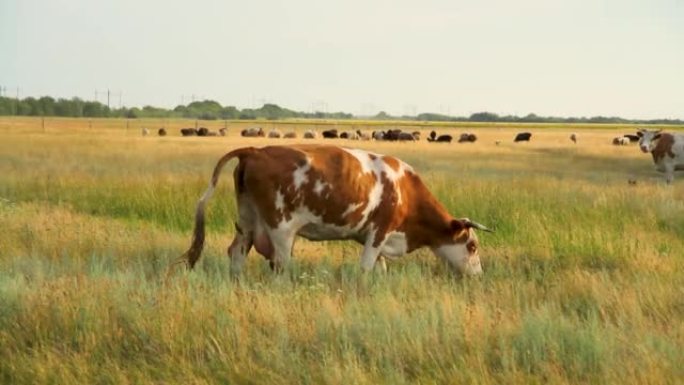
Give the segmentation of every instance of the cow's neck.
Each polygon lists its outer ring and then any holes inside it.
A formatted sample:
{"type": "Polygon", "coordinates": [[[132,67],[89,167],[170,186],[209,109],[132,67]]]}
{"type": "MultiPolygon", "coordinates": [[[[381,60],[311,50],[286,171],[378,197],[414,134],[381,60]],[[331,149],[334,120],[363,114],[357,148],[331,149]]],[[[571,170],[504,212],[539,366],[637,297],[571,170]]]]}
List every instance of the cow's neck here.
{"type": "Polygon", "coordinates": [[[415,207],[410,209],[408,215],[405,220],[404,225],[408,246],[408,253],[418,248],[426,246],[434,246],[436,237],[442,235],[447,236],[450,228],[451,217],[441,204],[433,198],[418,202],[415,207]]]}

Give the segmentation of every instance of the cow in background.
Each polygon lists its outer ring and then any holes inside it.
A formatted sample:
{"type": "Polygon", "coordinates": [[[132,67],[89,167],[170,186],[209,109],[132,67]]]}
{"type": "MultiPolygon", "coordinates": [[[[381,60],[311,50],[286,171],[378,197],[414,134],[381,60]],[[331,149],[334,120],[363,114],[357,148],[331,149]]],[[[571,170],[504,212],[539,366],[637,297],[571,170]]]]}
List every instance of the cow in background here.
{"type": "Polygon", "coordinates": [[[263,137],[266,135],[261,127],[256,128],[252,127],[252,128],[243,129],[241,132],[241,136],[244,137],[263,137]]]}
{"type": "Polygon", "coordinates": [[[532,134],[528,132],[522,132],[524,133],[519,133],[515,136],[514,141],[514,142],[518,142],[525,141],[529,142],[531,139],[532,134]]]}
{"type": "Polygon", "coordinates": [[[327,139],[338,138],[338,130],[336,129],[329,129],[331,130],[326,130],[322,131],[322,137],[327,139]]]}
{"type": "Polygon", "coordinates": [[[183,137],[184,136],[195,136],[199,133],[198,132],[196,129],[192,128],[181,128],[180,131],[183,137]]]}
{"type": "Polygon", "coordinates": [[[459,138],[458,142],[461,143],[465,143],[469,142],[470,143],[475,143],[473,142],[477,141],[477,137],[475,134],[469,133],[462,133],[459,138]]]}
{"type": "Polygon", "coordinates": [[[667,184],[672,183],[675,171],[684,171],[684,134],[678,134],[664,133],[659,130],[647,130],[645,129],[638,132],[640,137],[639,146],[642,152],[651,154],[657,171],[665,173],[667,184]]]}

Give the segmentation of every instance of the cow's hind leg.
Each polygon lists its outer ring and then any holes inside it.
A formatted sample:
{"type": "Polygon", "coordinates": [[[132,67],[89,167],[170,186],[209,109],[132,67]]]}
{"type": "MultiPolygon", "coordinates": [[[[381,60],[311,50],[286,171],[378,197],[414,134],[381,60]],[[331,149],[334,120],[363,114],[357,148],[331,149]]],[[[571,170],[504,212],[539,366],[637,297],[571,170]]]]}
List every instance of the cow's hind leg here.
{"type": "Polygon", "coordinates": [[[253,231],[243,229],[236,223],[236,233],[232,243],[228,248],[228,253],[231,262],[230,271],[232,276],[238,276],[242,270],[246,257],[250,250],[253,244],[253,231]]]}
{"type": "Polygon", "coordinates": [[[239,275],[242,270],[244,263],[246,257],[254,243],[255,216],[253,207],[249,204],[249,200],[245,199],[239,195],[237,198],[239,219],[235,226],[236,230],[235,237],[228,249],[228,253],[231,263],[230,271],[233,276],[239,275]]]}

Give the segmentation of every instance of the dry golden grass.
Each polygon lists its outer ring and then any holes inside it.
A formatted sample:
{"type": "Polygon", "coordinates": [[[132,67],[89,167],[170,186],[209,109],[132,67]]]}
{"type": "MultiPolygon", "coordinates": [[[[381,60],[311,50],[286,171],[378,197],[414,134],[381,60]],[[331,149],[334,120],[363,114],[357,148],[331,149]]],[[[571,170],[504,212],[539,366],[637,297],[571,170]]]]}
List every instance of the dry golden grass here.
{"type": "MultiPolygon", "coordinates": [[[[420,172],[429,187],[455,216],[468,216],[496,229],[496,233],[481,235],[484,275],[477,279],[457,280],[425,250],[391,264],[389,274],[360,275],[358,265],[359,246],[346,242],[296,242],[293,262],[284,275],[273,276],[260,256],[251,253],[241,282],[229,280],[225,247],[230,243],[235,207],[227,171],[209,209],[209,238],[197,271],[166,275],[168,264],[187,248],[195,203],[206,186],[213,165],[224,152],[239,146],[296,143],[305,141],[238,137],[240,128],[257,125],[302,131],[315,125],[268,122],[227,122],[229,136],[212,138],[180,138],[178,128],[195,125],[193,121],[134,121],[94,120],[47,118],[44,130],[40,119],[0,118],[0,323],[0,382],[7,383],[475,383],[479,384],[580,383],[648,384],[677,383],[684,377],[684,175],[678,174],[670,187],[635,146],[612,147],[611,138],[634,129],[622,126],[478,125],[437,125],[416,127],[426,136],[431,129],[454,135],[470,130],[480,137],[474,144],[391,143],[315,140],[356,147],[399,156],[420,172]],[[512,143],[514,133],[525,130],[535,133],[531,143],[512,143]],[[154,133],[161,124],[169,129],[169,137],[159,138],[154,133]],[[141,137],[141,126],[153,128],[153,136],[141,137]],[[568,138],[572,131],[580,137],[576,146],[568,138]]],[[[352,122],[354,131],[393,127],[394,123],[352,122]]],[[[317,129],[333,127],[347,129],[341,122],[316,122],[317,129]]],[[[209,128],[219,129],[225,122],[202,122],[209,128]]]]}

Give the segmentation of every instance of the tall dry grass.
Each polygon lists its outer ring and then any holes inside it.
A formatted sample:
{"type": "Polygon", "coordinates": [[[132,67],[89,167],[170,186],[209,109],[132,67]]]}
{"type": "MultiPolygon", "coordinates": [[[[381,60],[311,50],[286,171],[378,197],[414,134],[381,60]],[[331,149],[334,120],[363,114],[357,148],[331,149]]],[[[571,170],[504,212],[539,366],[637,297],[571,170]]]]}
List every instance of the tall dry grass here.
{"type": "MultiPolygon", "coordinates": [[[[468,216],[496,229],[496,234],[481,234],[484,275],[477,279],[455,279],[428,251],[417,252],[391,264],[388,274],[360,275],[358,264],[359,246],[342,242],[296,242],[293,261],[284,274],[274,277],[260,256],[251,254],[241,281],[230,281],[225,250],[231,239],[235,206],[230,178],[225,174],[209,210],[207,249],[196,271],[167,275],[167,267],[188,245],[194,204],[206,186],[214,163],[222,153],[238,146],[299,142],[295,140],[244,139],[237,136],[238,126],[229,125],[228,138],[180,138],[175,130],[167,138],[141,137],[135,123],[113,120],[88,120],[49,119],[44,130],[39,119],[0,119],[0,348],[0,383],[472,383],[476,384],[583,383],[645,384],[678,383],[684,376],[684,185],[681,174],[670,187],[635,147],[612,147],[610,139],[628,127],[438,127],[441,132],[475,131],[480,139],[474,144],[335,142],[399,156],[419,171],[430,188],[455,216],[468,216]],[[524,129],[535,132],[532,143],[512,144],[514,132],[524,129]],[[571,130],[580,134],[577,146],[567,139],[571,130]]],[[[167,127],[190,126],[192,122],[171,121],[167,127]]],[[[354,123],[366,131],[374,128],[354,123]]]]}

